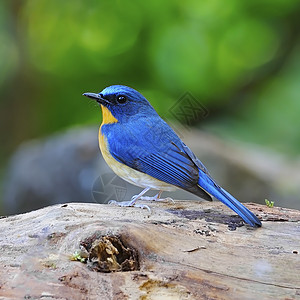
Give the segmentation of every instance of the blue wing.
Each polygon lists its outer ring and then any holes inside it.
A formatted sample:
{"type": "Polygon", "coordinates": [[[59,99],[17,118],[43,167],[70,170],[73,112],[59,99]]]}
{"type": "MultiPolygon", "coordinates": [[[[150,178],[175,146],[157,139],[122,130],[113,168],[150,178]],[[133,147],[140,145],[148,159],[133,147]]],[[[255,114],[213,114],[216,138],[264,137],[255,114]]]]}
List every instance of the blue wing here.
{"type": "Polygon", "coordinates": [[[188,191],[204,199],[211,201],[211,196],[206,193],[198,184],[199,172],[198,168],[186,153],[183,148],[183,144],[180,139],[176,134],[161,118],[156,119],[144,120],[140,123],[138,119],[133,124],[129,124],[125,127],[118,123],[103,125],[101,129],[108,141],[109,149],[112,156],[120,162],[134,169],[147,174],[155,178],[188,191]]]}
{"type": "Polygon", "coordinates": [[[173,130],[158,116],[139,120],[129,121],[126,125],[126,127],[118,123],[103,125],[102,131],[108,139],[109,149],[113,157],[120,162],[134,169],[147,174],[155,178],[186,190],[207,200],[211,200],[212,195],[229,207],[244,219],[244,221],[253,226],[261,226],[261,223],[255,215],[231,195],[218,185],[214,181],[205,167],[189,148],[184,144],[173,130]]]}

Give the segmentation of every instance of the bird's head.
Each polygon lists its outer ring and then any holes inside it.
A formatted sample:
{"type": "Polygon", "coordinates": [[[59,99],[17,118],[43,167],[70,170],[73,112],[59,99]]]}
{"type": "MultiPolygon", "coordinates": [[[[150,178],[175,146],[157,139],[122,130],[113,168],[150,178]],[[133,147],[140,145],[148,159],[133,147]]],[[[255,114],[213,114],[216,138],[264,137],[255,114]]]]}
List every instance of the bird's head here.
{"type": "Polygon", "coordinates": [[[84,93],[83,95],[88,97],[98,102],[102,106],[103,112],[107,109],[112,115],[116,119],[121,122],[135,115],[146,116],[153,113],[154,109],[145,97],[137,91],[129,87],[121,85],[114,85],[107,87],[97,94],[95,93],[84,93]]]}

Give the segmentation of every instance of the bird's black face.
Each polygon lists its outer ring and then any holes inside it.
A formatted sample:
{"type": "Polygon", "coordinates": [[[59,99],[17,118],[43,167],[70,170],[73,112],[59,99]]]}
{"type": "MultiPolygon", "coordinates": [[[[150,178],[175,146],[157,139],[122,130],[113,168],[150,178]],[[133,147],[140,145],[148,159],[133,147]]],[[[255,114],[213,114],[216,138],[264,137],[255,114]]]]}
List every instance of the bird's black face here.
{"type": "Polygon", "coordinates": [[[105,105],[103,106],[116,105],[122,105],[128,102],[129,98],[125,95],[119,94],[110,94],[105,96],[101,93],[97,94],[93,93],[84,93],[83,95],[95,100],[100,104],[105,105]]]}
{"type": "Polygon", "coordinates": [[[84,93],[83,95],[96,100],[100,104],[108,108],[111,113],[115,117],[119,120],[132,116],[138,113],[141,114],[149,114],[149,109],[154,111],[154,110],[150,103],[146,99],[145,97],[135,90],[126,86],[114,85],[106,88],[98,94],[92,93],[84,93]]]}

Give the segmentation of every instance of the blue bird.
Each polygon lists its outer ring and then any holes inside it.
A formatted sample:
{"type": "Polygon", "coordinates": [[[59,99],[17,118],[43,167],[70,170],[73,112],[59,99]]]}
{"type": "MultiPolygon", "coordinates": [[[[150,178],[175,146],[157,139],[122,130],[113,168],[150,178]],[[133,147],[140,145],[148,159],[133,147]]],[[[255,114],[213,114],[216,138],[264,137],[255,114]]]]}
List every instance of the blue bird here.
{"type": "Polygon", "coordinates": [[[84,93],[83,95],[96,100],[102,108],[103,120],[99,130],[99,144],[104,159],[114,172],[123,179],[133,184],[145,188],[142,192],[127,202],[118,202],[119,206],[131,206],[146,207],[135,202],[139,199],[148,199],[152,197],[142,197],[150,189],[160,190],[154,199],[159,201],[162,191],[170,191],[180,188],[211,202],[213,196],[222,202],[234,211],[247,223],[254,227],[260,227],[262,222],[248,209],[215,182],[204,165],[182,141],[169,125],[162,119],[144,96],[134,89],[120,85],[106,87],[100,94],[92,93],[84,93]]]}

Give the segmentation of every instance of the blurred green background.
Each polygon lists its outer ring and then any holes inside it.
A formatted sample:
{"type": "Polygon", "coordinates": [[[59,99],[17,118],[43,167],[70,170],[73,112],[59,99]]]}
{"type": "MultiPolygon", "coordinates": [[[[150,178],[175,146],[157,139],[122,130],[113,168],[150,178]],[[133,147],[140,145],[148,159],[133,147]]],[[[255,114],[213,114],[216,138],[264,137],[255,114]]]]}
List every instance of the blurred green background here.
{"type": "Polygon", "coordinates": [[[242,1],[238,0],[174,1],[126,1],[74,0],[70,1],[52,0],[1,0],[0,5],[0,133],[1,141],[0,155],[1,171],[3,175],[8,159],[19,144],[26,140],[45,136],[69,127],[100,122],[101,114],[90,101],[80,95],[84,92],[98,92],[110,84],[126,84],[142,92],[151,102],[161,115],[171,117],[169,110],[182,94],[188,91],[209,110],[209,116],[195,125],[229,139],[235,139],[265,146],[295,158],[300,152],[300,96],[300,4],[299,0],[264,0],[242,1]]]}

